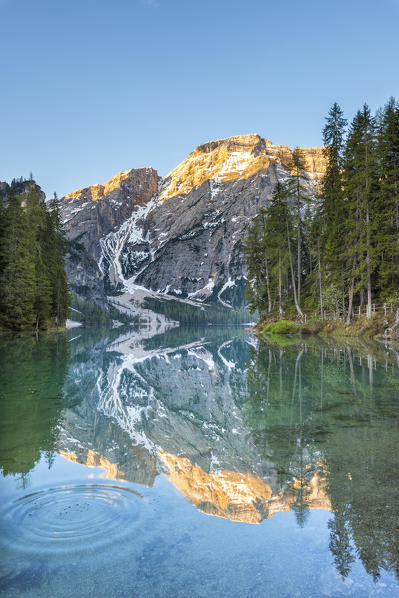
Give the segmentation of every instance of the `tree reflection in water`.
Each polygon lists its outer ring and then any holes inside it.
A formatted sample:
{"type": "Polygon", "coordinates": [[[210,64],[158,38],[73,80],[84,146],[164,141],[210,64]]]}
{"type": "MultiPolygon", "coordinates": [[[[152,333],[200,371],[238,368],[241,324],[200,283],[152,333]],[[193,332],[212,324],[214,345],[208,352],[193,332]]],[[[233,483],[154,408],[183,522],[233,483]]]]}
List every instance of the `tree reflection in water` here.
{"type": "Polygon", "coordinates": [[[275,338],[251,350],[248,374],[248,399],[246,407],[246,421],[257,446],[276,469],[283,488],[291,488],[295,495],[293,505],[299,526],[303,526],[309,512],[308,500],[312,478],[316,475],[325,477],[325,491],[331,503],[332,518],[329,523],[330,535],[330,547],[336,567],[343,578],[347,576],[356,557],[360,558],[367,572],[376,580],[381,570],[394,571],[399,578],[399,500],[397,492],[399,481],[398,453],[399,383],[397,353],[379,348],[376,356],[365,342],[356,346],[336,343],[324,344],[315,339],[275,338]]]}

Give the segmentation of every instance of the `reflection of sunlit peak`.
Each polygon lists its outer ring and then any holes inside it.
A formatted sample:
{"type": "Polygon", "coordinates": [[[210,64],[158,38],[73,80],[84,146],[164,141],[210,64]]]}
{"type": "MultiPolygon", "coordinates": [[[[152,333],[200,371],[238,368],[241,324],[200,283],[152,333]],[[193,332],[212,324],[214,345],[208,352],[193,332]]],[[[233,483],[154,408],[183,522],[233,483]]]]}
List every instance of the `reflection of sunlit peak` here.
{"type": "Polygon", "coordinates": [[[264,519],[269,518],[279,512],[290,511],[295,507],[297,494],[300,488],[303,492],[305,509],[318,509],[331,510],[331,504],[325,490],[325,479],[316,473],[310,481],[295,479],[292,487],[284,491],[273,492],[271,486],[255,475],[248,473],[240,473],[224,470],[207,473],[201,468],[192,464],[188,458],[176,456],[160,449],[157,454],[161,463],[166,469],[168,478],[174,486],[180,490],[197,509],[207,514],[249,523],[259,523],[264,519]]]}
{"type": "Polygon", "coordinates": [[[207,473],[198,466],[194,466],[189,459],[170,454],[160,449],[158,453],[158,457],[167,470],[169,479],[197,508],[205,513],[237,521],[252,523],[260,523],[267,513],[267,505],[272,493],[271,487],[258,477],[248,473],[240,473],[224,470],[216,472],[207,473]]]}
{"type": "Polygon", "coordinates": [[[78,459],[76,454],[72,452],[61,450],[60,449],[59,454],[60,456],[69,461],[75,463],[79,463],[78,459]]]}
{"type": "MultiPolygon", "coordinates": [[[[89,467],[98,467],[106,470],[102,477],[113,480],[119,480],[124,478],[124,473],[119,470],[118,469],[117,465],[112,463],[108,460],[96,452],[92,450],[88,450],[86,461],[84,464],[89,467]]],[[[79,463],[78,456],[74,453],[61,450],[59,453],[62,457],[73,463],[79,463]]]]}

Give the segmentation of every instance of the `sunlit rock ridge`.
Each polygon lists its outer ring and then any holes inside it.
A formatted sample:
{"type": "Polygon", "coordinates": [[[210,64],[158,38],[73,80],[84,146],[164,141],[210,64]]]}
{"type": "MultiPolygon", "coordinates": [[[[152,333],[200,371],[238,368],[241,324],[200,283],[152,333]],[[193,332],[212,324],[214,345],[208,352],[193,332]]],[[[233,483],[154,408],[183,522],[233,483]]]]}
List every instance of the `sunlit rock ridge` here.
{"type": "MultiPolygon", "coordinates": [[[[261,207],[267,205],[277,181],[287,178],[293,150],[283,145],[275,145],[255,134],[230,137],[201,145],[163,179],[151,168],[132,169],[120,172],[104,184],[84,188],[66,195],[62,204],[62,217],[68,239],[77,243],[68,258],[68,277],[73,288],[95,296],[124,294],[127,307],[136,295],[141,299],[144,294],[198,304],[209,301],[230,308],[242,305],[246,271],[242,249],[248,226],[261,207]]],[[[314,191],[325,170],[322,148],[306,148],[301,150],[305,164],[310,192],[314,191]]]]}
{"type": "MultiPolygon", "coordinates": [[[[262,138],[258,135],[248,134],[210,142],[197,147],[190,155],[165,178],[165,183],[160,196],[161,200],[188,193],[194,188],[209,180],[217,182],[228,181],[236,179],[246,179],[260,171],[268,169],[272,163],[288,166],[292,158],[292,152],[288,146],[280,145],[273,145],[271,141],[262,138]]],[[[301,150],[307,170],[311,179],[317,178],[325,172],[325,161],[321,148],[305,148],[301,150]]]]}

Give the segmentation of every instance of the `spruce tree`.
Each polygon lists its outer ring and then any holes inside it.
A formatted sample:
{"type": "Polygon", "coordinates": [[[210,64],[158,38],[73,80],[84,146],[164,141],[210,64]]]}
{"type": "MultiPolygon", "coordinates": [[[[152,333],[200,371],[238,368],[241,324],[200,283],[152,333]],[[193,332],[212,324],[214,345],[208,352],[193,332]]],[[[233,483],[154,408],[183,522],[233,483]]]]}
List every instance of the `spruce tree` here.
{"type": "Polygon", "coordinates": [[[284,314],[283,307],[284,282],[287,278],[287,274],[288,268],[290,268],[292,289],[295,296],[295,278],[293,274],[292,252],[291,251],[293,225],[292,208],[289,202],[289,195],[285,186],[281,182],[277,182],[273,192],[267,212],[265,227],[265,240],[268,246],[268,254],[270,258],[270,270],[272,285],[278,298],[279,310],[280,318],[284,314]]]}
{"type": "Polygon", "coordinates": [[[46,246],[52,292],[52,296],[51,315],[54,319],[56,326],[60,326],[65,322],[70,302],[69,292],[65,269],[65,243],[61,220],[59,200],[55,192],[53,199],[48,202],[46,246]]]}
{"type": "Polygon", "coordinates": [[[318,299],[321,320],[324,319],[323,291],[325,274],[323,250],[323,234],[325,231],[325,224],[323,214],[323,199],[321,195],[316,199],[314,212],[311,219],[309,229],[309,240],[308,240],[310,255],[310,259],[315,261],[315,270],[313,273],[313,286],[314,294],[318,299]]]}
{"type": "Polygon", "coordinates": [[[271,312],[271,297],[268,253],[267,240],[265,234],[266,209],[262,208],[259,213],[254,219],[248,231],[247,239],[244,248],[244,252],[246,259],[248,270],[248,284],[247,289],[250,300],[249,305],[251,313],[258,312],[271,312]]]}
{"type": "MultiPolygon", "coordinates": [[[[329,111],[322,134],[324,146],[323,153],[326,160],[326,172],[322,179],[318,217],[321,250],[320,257],[320,269],[326,272],[328,284],[341,287],[343,298],[345,295],[345,278],[343,274],[346,269],[346,264],[344,248],[345,232],[347,213],[347,207],[344,196],[343,171],[344,136],[347,122],[339,105],[335,102],[329,111]]],[[[343,301],[343,312],[345,306],[343,301]]]]}
{"type": "Polygon", "coordinates": [[[342,109],[335,102],[329,111],[326,124],[323,129],[323,153],[326,160],[326,172],[322,179],[321,194],[323,199],[322,206],[322,210],[325,226],[326,242],[328,242],[328,237],[333,238],[338,230],[341,222],[340,211],[342,209],[343,195],[343,184],[342,175],[344,143],[344,137],[347,120],[344,118],[342,109]]]}
{"type": "Polygon", "coordinates": [[[369,107],[365,104],[362,110],[358,111],[351,124],[345,150],[344,175],[346,200],[348,213],[345,224],[345,237],[348,241],[346,255],[349,265],[350,287],[347,323],[350,322],[353,303],[353,297],[356,290],[367,292],[367,317],[371,318],[372,300],[372,276],[376,266],[375,236],[376,226],[376,203],[378,188],[378,180],[375,125],[375,120],[371,115],[369,107]]]}
{"type": "Polygon", "coordinates": [[[377,135],[378,174],[380,186],[377,201],[377,211],[376,236],[379,260],[378,277],[379,290],[387,297],[397,294],[399,287],[399,106],[392,97],[380,113],[377,135]]]}
{"type": "Polygon", "coordinates": [[[36,288],[36,294],[34,303],[35,319],[35,325],[36,329],[48,327],[50,318],[52,294],[50,270],[50,266],[46,249],[48,243],[47,212],[44,199],[36,188],[34,183],[28,185],[26,201],[26,210],[30,228],[33,236],[32,247],[32,257],[35,268],[36,288]]]}
{"type": "Polygon", "coordinates": [[[293,220],[296,233],[296,288],[294,294],[294,301],[299,315],[302,317],[301,304],[301,287],[303,275],[302,258],[304,247],[304,235],[303,231],[304,227],[303,216],[311,201],[310,195],[308,191],[305,160],[300,149],[296,148],[292,155],[292,160],[289,166],[290,174],[286,183],[286,188],[293,205],[293,214],[295,214],[293,220]]]}

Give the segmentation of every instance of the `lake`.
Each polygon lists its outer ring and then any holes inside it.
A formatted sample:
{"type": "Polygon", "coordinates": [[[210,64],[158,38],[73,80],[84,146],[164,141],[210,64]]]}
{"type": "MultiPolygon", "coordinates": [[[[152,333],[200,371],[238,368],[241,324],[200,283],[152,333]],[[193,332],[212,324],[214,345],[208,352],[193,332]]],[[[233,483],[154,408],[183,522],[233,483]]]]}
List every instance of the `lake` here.
{"type": "Polygon", "coordinates": [[[114,330],[78,329],[58,334],[0,336],[0,429],[0,493],[1,596],[24,597],[233,597],[397,597],[399,593],[399,354],[393,348],[364,340],[339,341],[314,337],[276,336],[259,345],[254,336],[239,328],[173,329],[155,337],[142,328],[122,327],[114,330]]]}

